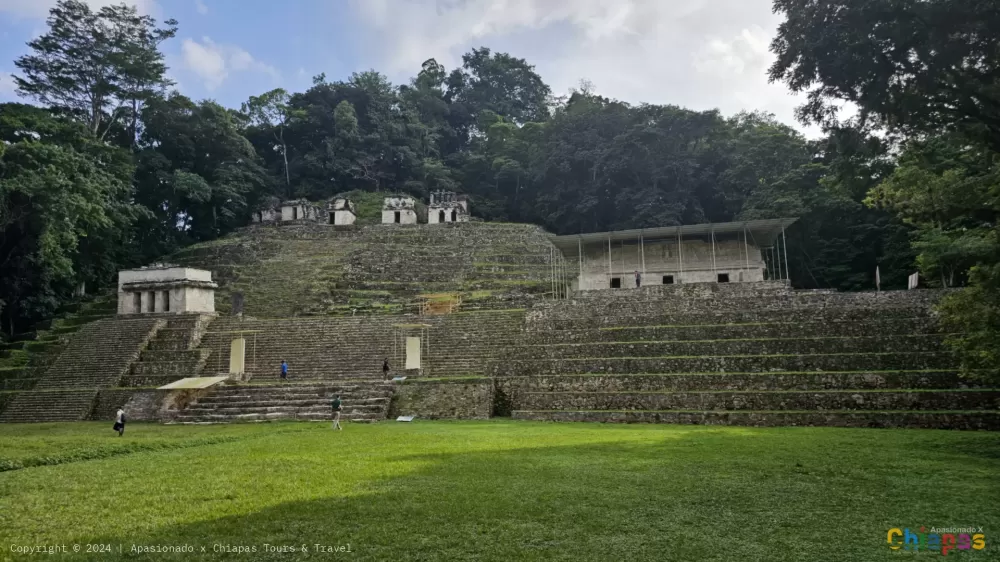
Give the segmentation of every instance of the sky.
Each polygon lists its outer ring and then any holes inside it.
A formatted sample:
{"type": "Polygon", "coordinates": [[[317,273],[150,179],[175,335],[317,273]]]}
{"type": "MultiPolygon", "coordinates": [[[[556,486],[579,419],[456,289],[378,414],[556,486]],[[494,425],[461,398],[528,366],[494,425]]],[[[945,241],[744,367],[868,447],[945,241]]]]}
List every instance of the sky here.
{"type": "MultiPolygon", "coordinates": [[[[287,0],[283,2],[256,0],[127,0],[159,20],[174,18],[180,23],[177,37],[163,45],[169,72],[181,92],[195,99],[210,98],[234,108],[249,97],[280,86],[292,92],[307,90],[314,76],[324,72],[329,80],[346,79],[351,73],[375,68],[399,85],[419,73],[421,62],[433,57],[450,70],[461,63],[461,54],[481,45],[526,59],[557,94],[565,94],[587,79],[596,93],[631,103],[673,104],[697,110],[718,109],[728,116],[743,110],[764,110],[813,137],[817,132],[794,122],[794,108],[804,100],[791,94],[782,84],[768,84],[767,70],[773,59],[768,47],[782,18],[771,13],[771,0],[287,0]]],[[[11,75],[17,71],[12,61],[28,51],[26,42],[46,31],[45,16],[57,0],[0,0],[0,102],[17,99],[11,75]]],[[[85,0],[95,8],[117,0],[85,0]]]]}

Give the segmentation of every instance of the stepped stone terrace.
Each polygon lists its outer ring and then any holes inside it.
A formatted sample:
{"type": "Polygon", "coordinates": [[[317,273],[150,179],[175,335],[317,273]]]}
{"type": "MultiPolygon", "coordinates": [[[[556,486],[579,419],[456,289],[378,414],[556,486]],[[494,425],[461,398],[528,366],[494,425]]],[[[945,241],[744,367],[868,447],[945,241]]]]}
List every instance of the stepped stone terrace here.
{"type": "Polygon", "coordinates": [[[324,221],[287,223],[257,224],[219,240],[194,246],[170,257],[177,267],[210,271],[221,295],[218,314],[135,314],[98,318],[66,336],[53,362],[8,376],[14,385],[2,393],[0,421],[107,418],[122,404],[133,418],[178,423],[324,419],[331,396],[342,395],[347,419],[366,423],[401,414],[432,418],[485,418],[498,415],[530,420],[1000,429],[1000,390],[962,378],[933,308],[946,292],[930,290],[848,293],[790,289],[781,233],[788,221],[688,228],[610,234],[554,237],[531,225],[469,222],[434,225],[330,225],[324,221]],[[225,384],[190,391],[161,388],[186,377],[229,377],[225,384]],[[630,279],[635,270],[645,273],[641,287],[611,284],[615,276],[630,279]],[[228,296],[244,294],[243,316],[232,316],[228,296]],[[440,295],[449,296],[449,307],[421,306],[440,295]],[[380,368],[387,359],[391,376],[406,376],[402,382],[387,381],[380,368]],[[281,385],[278,375],[282,359],[289,364],[289,380],[281,385]],[[674,274],[673,283],[644,279],[674,274]]]}

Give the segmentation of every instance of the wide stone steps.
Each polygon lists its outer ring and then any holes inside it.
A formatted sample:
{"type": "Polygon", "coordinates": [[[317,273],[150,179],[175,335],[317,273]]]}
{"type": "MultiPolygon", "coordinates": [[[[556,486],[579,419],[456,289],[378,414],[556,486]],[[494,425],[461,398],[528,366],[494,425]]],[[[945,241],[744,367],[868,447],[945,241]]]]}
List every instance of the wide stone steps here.
{"type": "Polygon", "coordinates": [[[855,389],[844,389],[830,391],[663,392],[584,392],[525,393],[521,395],[518,407],[525,410],[727,410],[939,410],[1000,410],[1000,390],[874,391],[855,389]]]}
{"type": "Polygon", "coordinates": [[[492,376],[526,376],[531,375],[604,373],[611,374],[732,372],[739,373],[777,371],[876,371],[899,370],[949,370],[957,367],[957,361],[949,354],[930,352],[909,353],[867,353],[780,355],[743,355],[687,357],[637,357],[565,359],[513,360],[492,364],[487,372],[492,376]]]}
{"type": "MultiPolygon", "coordinates": [[[[527,329],[531,331],[558,330],[611,327],[720,325],[725,324],[781,323],[834,322],[840,323],[851,322],[864,323],[872,317],[872,310],[858,307],[830,307],[810,309],[763,309],[759,310],[731,309],[707,305],[703,311],[681,312],[667,310],[642,313],[617,310],[605,313],[580,311],[579,315],[566,318],[551,318],[528,315],[527,329]]],[[[933,318],[928,309],[916,306],[880,307],[877,314],[880,319],[892,319],[933,318]]]]}
{"type": "Polygon", "coordinates": [[[915,336],[891,336],[780,338],[734,339],[699,341],[593,342],[581,344],[561,344],[527,345],[517,348],[516,355],[519,359],[556,359],[586,357],[641,357],[731,355],[782,355],[829,353],[850,353],[923,352],[938,351],[942,349],[942,336],[934,334],[915,336]]]}
{"type": "Polygon", "coordinates": [[[291,384],[261,385],[236,385],[220,387],[197,399],[172,417],[173,421],[179,423],[219,423],[249,421],[265,421],[283,419],[318,420],[332,420],[331,400],[336,396],[341,396],[343,407],[341,419],[347,421],[364,422],[377,421],[386,418],[393,385],[384,383],[354,381],[350,383],[335,385],[313,385],[291,384]]]}
{"type": "Polygon", "coordinates": [[[196,375],[198,370],[198,360],[188,360],[184,361],[169,361],[147,362],[140,362],[132,364],[132,370],[131,374],[135,376],[162,375],[175,375],[179,378],[196,375]]]}
{"type": "Polygon", "coordinates": [[[850,389],[872,390],[887,389],[905,390],[978,388],[979,384],[960,377],[957,371],[860,371],[723,373],[587,375],[569,375],[517,377],[506,381],[520,392],[628,392],[661,391],[681,392],[690,391],[812,391],[850,389]]]}
{"type": "Polygon", "coordinates": [[[39,380],[35,390],[70,388],[94,388],[114,386],[127,371],[130,364],[137,359],[144,345],[166,323],[161,319],[152,318],[132,319],[110,318],[94,322],[85,326],[73,336],[68,346],[39,380]]]}
{"type": "Polygon", "coordinates": [[[90,414],[97,396],[97,389],[82,389],[63,391],[35,391],[19,393],[12,401],[0,416],[0,422],[9,423],[51,422],[64,421],[77,421],[85,419],[90,414]]]}
{"type": "Polygon", "coordinates": [[[677,326],[652,326],[530,331],[525,335],[533,344],[650,341],[674,341],[776,338],[800,338],[829,336],[848,337],[863,337],[893,335],[918,335],[936,333],[937,324],[926,317],[890,319],[873,318],[865,322],[850,321],[844,322],[786,322],[677,326]]]}
{"type": "Polygon", "coordinates": [[[677,410],[655,411],[541,411],[517,410],[512,413],[512,418],[522,420],[567,422],[576,421],[622,423],[658,423],[681,424],[760,426],[817,426],[895,428],[921,428],[983,430],[1000,430],[1000,412],[972,411],[961,410],[924,412],[919,411],[865,410],[839,411],[685,411],[677,410]]]}

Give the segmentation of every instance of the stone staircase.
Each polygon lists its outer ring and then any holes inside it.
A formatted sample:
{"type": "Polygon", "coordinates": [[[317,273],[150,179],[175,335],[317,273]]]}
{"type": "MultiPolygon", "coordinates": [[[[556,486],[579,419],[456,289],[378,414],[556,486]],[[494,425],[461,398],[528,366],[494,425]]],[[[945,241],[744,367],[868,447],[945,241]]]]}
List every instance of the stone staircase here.
{"type": "Polygon", "coordinates": [[[90,412],[98,389],[117,386],[147,343],[166,322],[158,318],[103,318],[85,325],[76,332],[60,355],[38,380],[32,391],[20,392],[0,415],[0,422],[76,420],[85,418],[90,412]]]}
{"type": "Polygon", "coordinates": [[[585,293],[569,301],[539,304],[527,313],[526,344],[510,351],[489,367],[490,374],[499,378],[513,405],[514,419],[569,421],[654,422],[756,425],[818,425],[1000,429],[1000,389],[980,388],[957,376],[957,362],[943,345],[930,307],[942,296],[936,291],[868,293],[798,292],[768,283],[753,285],[693,285],[585,293]]]}
{"type": "Polygon", "coordinates": [[[335,396],[340,395],[343,407],[341,420],[355,422],[373,422],[386,419],[393,387],[391,383],[356,380],[333,384],[283,384],[253,385],[243,384],[222,386],[212,390],[172,416],[171,423],[217,423],[286,420],[330,421],[332,416],[331,402],[335,396]]]}
{"type": "Polygon", "coordinates": [[[72,390],[54,390],[23,392],[18,395],[7,409],[0,416],[0,422],[11,423],[78,421],[86,419],[92,410],[98,393],[97,389],[74,389],[72,390]]]}
{"type": "Polygon", "coordinates": [[[131,365],[130,373],[122,378],[121,387],[159,387],[183,378],[199,376],[210,354],[209,349],[197,349],[204,334],[214,317],[206,315],[183,315],[167,317],[164,326],[160,328],[141,353],[139,360],[131,365]]]}
{"type": "Polygon", "coordinates": [[[39,323],[33,332],[16,336],[10,342],[0,343],[0,392],[9,392],[14,393],[33,389],[40,378],[64,350],[69,341],[82,326],[99,319],[114,317],[116,313],[115,300],[106,296],[98,296],[88,300],[64,305],[59,311],[61,315],[53,319],[39,323]]]}

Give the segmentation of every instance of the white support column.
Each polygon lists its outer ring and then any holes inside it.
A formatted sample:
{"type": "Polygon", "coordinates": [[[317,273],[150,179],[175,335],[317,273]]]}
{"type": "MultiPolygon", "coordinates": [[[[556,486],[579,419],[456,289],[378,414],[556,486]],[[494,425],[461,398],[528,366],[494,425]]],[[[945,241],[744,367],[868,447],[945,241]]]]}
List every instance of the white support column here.
{"type": "Polygon", "coordinates": [[[682,236],[681,229],[682,228],[678,227],[678,259],[679,267],[678,276],[675,282],[678,284],[682,283],[681,278],[683,274],[683,268],[682,245],[682,236]]]}
{"type": "Polygon", "coordinates": [[[781,276],[781,241],[776,238],[775,237],[774,242],[775,246],[771,246],[771,255],[778,259],[774,260],[779,263],[777,265],[778,273],[777,281],[779,281],[785,278],[781,276]]]}
{"type": "Polygon", "coordinates": [[[627,270],[625,266],[624,247],[624,239],[620,243],[620,247],[622,271],[622,281],[623,289],[625,286],[625,280],[627,277],[627,270]]]}
{"type": "Polygon", "coordinates": [[[749,275],[749,258],[748,239],[748,235],[745,223],[743,228],[745,252],[746,264],[745,266],[747,272],[745,275],[749,275]]]}
{"type": "Polygon", "coordinates": [[[646,271],[644,255],[644,236],[640,233],[640,251],[642,267],[642,271],[643,277],[645,277],[646,271]]]}
{"type": "Polygon", "coordinates": [[[552,291],[552,298],[556,299],[556,253],[555,248],[549,248],[549,290],[552,291]]]}
{"type": "Polygon", "coordinates": [[[714,226],[711,230],[712,257],[713,267],[713,275],[715,275],[717,282],[718,278],[715,247],[714,226]]]}
{"type": "Polygon", "coordinates": [[[788,265],[787,248],[787,240],[785,234],[785,229],[782,225],[782,244],[784,253],[785,265],[785,275],[789,285],[790,285],[790,274],[788,265]]]}
{"type": "Polygon", "coordinates": [[[606,287],[610,289],[610,283],[613,276],[612,267],[611,238],[609,234],[608,243],[608,256],[609,276],[608,281],[609,285],[606,287]]]}

